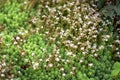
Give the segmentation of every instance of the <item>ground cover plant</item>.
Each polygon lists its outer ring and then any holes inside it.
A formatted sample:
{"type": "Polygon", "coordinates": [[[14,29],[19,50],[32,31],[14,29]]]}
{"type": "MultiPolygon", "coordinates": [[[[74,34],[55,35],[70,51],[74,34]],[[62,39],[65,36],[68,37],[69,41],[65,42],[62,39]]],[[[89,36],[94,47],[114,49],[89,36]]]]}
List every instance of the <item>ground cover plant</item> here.
{"type": "MultiPolygon", "coordinates": [[[[0,1],[1,5],[0,6],[0,80],[120,80],[120,49],[119,20],[115,21],[111,15],[104,13],[100,13],[106,11],[106,6],[102,9],[98,4],[102,5],[101,2],[93,0],[54,0],[6,0],[4,1],[0,1]]],[[[119,12],[116,11],[117,15],[119,12]]],[[[113,12],[108,12],[111,13],[113,12]]]]}

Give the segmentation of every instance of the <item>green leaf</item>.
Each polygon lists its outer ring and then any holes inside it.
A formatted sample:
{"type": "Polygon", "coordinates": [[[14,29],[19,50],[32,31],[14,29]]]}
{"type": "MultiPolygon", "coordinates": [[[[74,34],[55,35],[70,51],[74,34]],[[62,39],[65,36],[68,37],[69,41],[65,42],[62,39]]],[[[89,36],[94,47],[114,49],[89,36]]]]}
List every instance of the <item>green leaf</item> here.
{"type": "Polygon", "coordinates": [[[77,77],[78,80],[89,80],[89,78],[85,75],[87,74],[83,74],[80,72],[78,72],[77,77]]]}
{"type": "Polygon", "coordinates": [[[107,6],[105,6],[101,11],[101,13],[107,17],[113,17],[115,14],[114,15],[115,9],[114,10],[115,6],[109,5],[107,6]]]}
{"type": "Polygon", "coordinates": [[[116,6],[115,5],[114,9],[118,16],[119,14],[120,16],[120,4],[116,6]]]}
{"type": "Polygon", "coordinates": [[[116,62],[113,67],[115,69],[119,70],[120,72],[120,62],[116,62]]]}
{"type": "Polygon", "coordinates": [[[120,70],[112,70],[111,76],[112,75],[113,76],[117,76],[120,72],[120,70]]]}
{"type": "Polygon", "coordinates": [[[111,73],[112,76],[117,76],[120,72],[120,63],[118,62],[117,62],[113,65],[113,69],[111,73]]]}

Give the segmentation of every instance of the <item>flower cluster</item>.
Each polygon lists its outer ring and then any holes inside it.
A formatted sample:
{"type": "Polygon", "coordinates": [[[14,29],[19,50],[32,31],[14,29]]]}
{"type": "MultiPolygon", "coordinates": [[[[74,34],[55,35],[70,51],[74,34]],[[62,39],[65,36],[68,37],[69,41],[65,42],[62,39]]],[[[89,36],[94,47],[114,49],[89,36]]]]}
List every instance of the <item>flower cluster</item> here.
{"type": "MultiPolygon", "coordinates": [[[[58,52],[58,50],[60,50],[59,54],[61,57],[61,59],[60,60],[64,62],[60,64],[58,64],[62,66],[64,64],[72,65],[71,61],[75,59],[78,59],[81,65],[90,66],[88,67],[93,67],[97,64],[93,63],[96,62],[91,60],[90,61],[85,59],[88,57],[92,57],[95,60],[99,59],[100,55],[101,56],[100,52],[104,50],[106,45],[112,37],[113,36],[112,32],[109,32],[107,26],[112,24],[109,21],[105,22],[102,20],[100,15],[94,8],[96,8],[95,4],[93,9],[86,1],[77,1],[73,2],[71,1],[67,1],[62,5],[60,5],[50,6],[49,1],[46,1],[39,9],[37,13],[37,15],[38,19],[40,14],[41,16],[41,20],[38,20],[39,23],[42,23],[42,25],[35,25],[38,26],[43,34],[46,34],[46,40],[48,43],[48,45],[54,44],[55,47],[54,48],[52,54],[57,54],[58,52]],[[62,56],[63,54],[61,51],[62,48],[63,50],[63,46],[65,50],[64,57],[62,56]],[[72,60],[67,59],[66,60],[66,56],[70,58],[72,60]],[[44,8],[44,13],[43,11],[44,8]],[[79,55],[81,56],[78,56],[79,55]]],[[[63,73],[63,76],[65,76],[65,73],[63,73]]],[[[46,59],[49,61],[50,58],[46,59]]],[[[53,58],[52,61],[54,62],[53,58]]],[[[94,2],[89,2],[92,3],[94,2]]],[[[109,62],[108,64],[110,64],[109,62]]],[[[48,66],[50,66],[49,64],[48,66]]],[[[73,63],[74,65],[74,62],[73,63]]]]}
{"type": "MultiPolygon", "coordinates": [[[[0,53],[2,57],[2,59],[0,56],[0,76],[4,79],[10,79],[31,80],[29,79],[54,80],[56,79],[61,80],[79,80],[83,79],[85,80],[89,80],[88,78],[97,80],[101,80],[103,79],[108,80],[112,80],[112,78],[110,74],[112,69],[112,66],[114,62],[112,55],[112,53],[117,52],[115,53],[120,54],[120,49],[119,45],[120,43],[119,36],[115,37],[117,39],[114,39],[114,35],[112,31],[111,22],[107,20],[108,21],[103,21],[100,14],[96,11],[97,6],[93,4],[95,0],[78,0],[74,1],[70,0],[39,0],[40,4],[37,5],[39,6],[35,6],[35,11],[28,11],[28,13],[24,12],[20,12],[20,10],[16,10],[16,12],[23,16],[19,19],[19,16],[8,15],[5,24],[1,15],[5,15],[0,13],[0,18],[1,20],[0,25],[4,23],[4,27],[2,32],[0,32],[0,53]],[[11,27],[15,28],[15,33],[14,31],[13,33],[14,29],[9,30],[8,28],[12,28],[11,27]],[[9,16],[11,20],[13,19],[12,23],[11,22],[11,21],[9,23],[9,16]],[[26,17],[22,21],[22,17],[26,17]],[[30,18],[26,18],[28,17],[28,14],[30,18]],[[12,25],[14,22],[16,24],[12,25]]],[[[25,1],[21,4],[25,4],[30,10],[30,7],[34,6],[34,2],[38,0],[34,0],[31,4],[31,1],[25,1]]],[[[17,5],[15,1],[15,3],[11,5],[14,7],[13,5],[17,5]]]]}

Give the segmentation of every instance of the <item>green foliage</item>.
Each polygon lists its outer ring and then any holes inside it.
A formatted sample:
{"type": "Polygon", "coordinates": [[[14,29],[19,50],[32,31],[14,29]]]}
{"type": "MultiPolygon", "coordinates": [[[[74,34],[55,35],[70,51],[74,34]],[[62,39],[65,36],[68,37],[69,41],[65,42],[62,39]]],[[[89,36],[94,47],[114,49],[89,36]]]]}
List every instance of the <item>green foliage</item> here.
{"type": "Polygon", "coordinates": [[[108,5],[103,8],[103,10],[102,8],[100,12],[106,17],[108,17],[112,18],[117,15],[120,15],[120,10],[119,12],[120,7],[120,3],[119,5],[108,5]]]}
{"type": "Polygon", "coordinates": [[[113,69],[111,75],[114,77],[120,76],[120,62],[115,62],[113,66],[113,69]]]}
{"type": "Polygon", "coordinates": [[[7,0],[6,5],[5,3],[4,8],[3,6],[0,10],[0,24],[2,24],[6,27],[5,28],[10,30],[19,28],[24,26],[25,28],[25,23],[24,23],[28,18],[28,13],[24,11],[25,12],[21,11],[21,9],[22,3],[18,3],[17,1],[12,2],[12,3],[8,0],[7,0]]]}
{"type": "Polygon", "coordinates": [[[101,10],[102,14],[106,17],[111,17],[111,18],[116,15],[120,15],[120,10],[119,12],[120,6],[120,1],[118,0],[112,0],[108,1],[106,0],[98,0],[97,3],[98,8],[101,10]]]}
{"type": "MultiPolygon", "coordinates": [[[[120,63],[113,60],[112,52],[114,39],[112,23],[108,20],[109,21],[103,21],[100,14],[90,6],[89,2],[91,3],[92,1],[83,0],[79,1],[69,0],[59,0],[55,1],[47,0],[44,1],[40,0],[40,4],[36,5],[38,0],[15,0],[17,1],[11,0],[7,0],[5,4],[0,8],[0,29],[3,24],[4,29],[0,31],[0,78],[3,80],[7,79],[20,80],[106,80],[119,79],[120,69],[119,71],[120,63]]],[[[111,8],[106,8],[106,10],[115,10],[115,8],[108,6],[111,8]]],[[[115,14],[111,12],[111,14],[104,13],[108,16],[112,16],[115,14]]],[[[102,0],[101,5],[105,2],[102,0]]],[[[116,50],[119,51],[119,49],[116,50]]]]}
{"type": "Polygon", "coordinates": [[[85,80],[89,80],[87,76],[86,75],[81,73],[82,72],[78,72],[77,75],[77,79],[80,80],[84,79],[85,80]]]}
{"type": "Polygon", "coordinates": [[[34,35],[30,35],[27,39],[25,44],[22,44],[23,48],[23,50],[29,54],[28,56],[31,58],[32,58],[33,61],[33,58],[32,54],[33,52],[36,59],[38,58],[42,58],[40,57],[44,56],[45,52],[43,50],[47,48],[46,44],[45,46],[45,41],[41,38],[43,38],[42,35],[38,34],[32,34],[34,35]]]}

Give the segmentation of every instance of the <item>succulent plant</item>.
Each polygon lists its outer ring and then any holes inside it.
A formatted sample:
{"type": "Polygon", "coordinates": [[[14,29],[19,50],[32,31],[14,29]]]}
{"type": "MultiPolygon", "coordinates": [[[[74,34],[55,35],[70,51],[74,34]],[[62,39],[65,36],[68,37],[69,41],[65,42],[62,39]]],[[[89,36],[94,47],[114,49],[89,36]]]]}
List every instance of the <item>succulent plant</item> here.
{"type": "Polygon", "coordinates": [[[20,80],[56,80],[54,79],[61,80],[82,80],[80,79],[89,80],[108,80],[119,79],[119,63],[115,59],[119,60],[118,56],[120,51],[119,42],[120,42],[119,38],[118,33],[113,33],[114,30],[112,21],[108,19],[103,19],[101,15],[97,11],[97,6],[94,4],[96,0],[87,1],[89,0],[80,0],[82,1],[76,0],[77,1],[71,0],[37,0],[33,1],[27,0],[6,0],[5,4],[1,6],[0,13],[0,56],[0,76],[3,80],[7,79],[20,80]]]}

